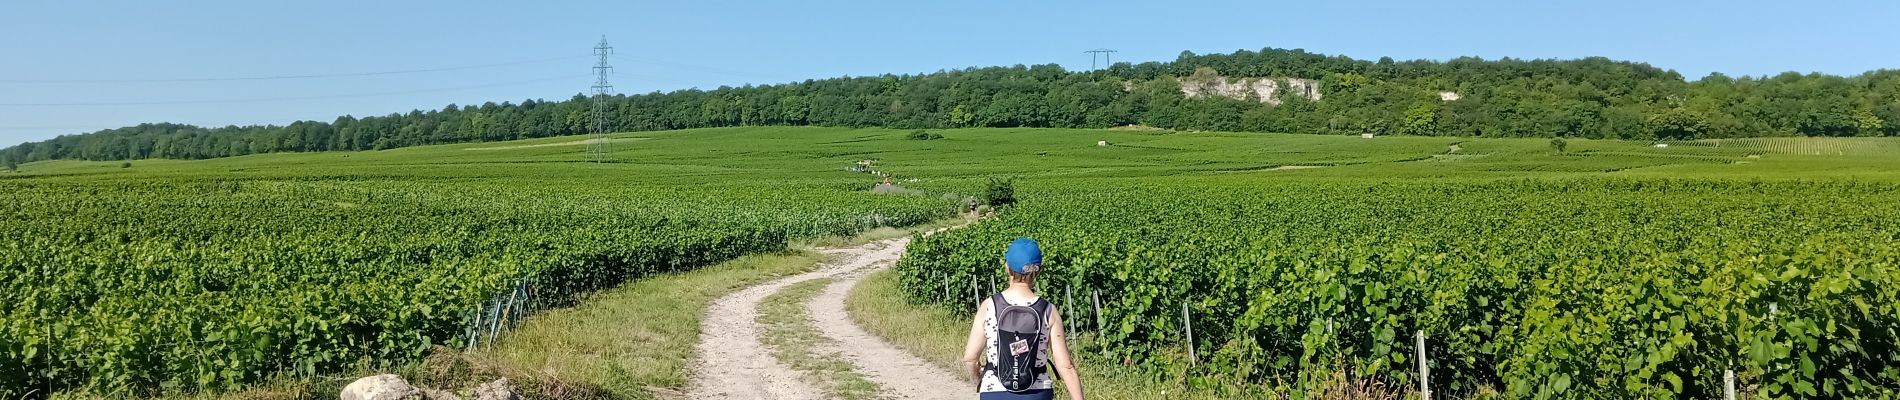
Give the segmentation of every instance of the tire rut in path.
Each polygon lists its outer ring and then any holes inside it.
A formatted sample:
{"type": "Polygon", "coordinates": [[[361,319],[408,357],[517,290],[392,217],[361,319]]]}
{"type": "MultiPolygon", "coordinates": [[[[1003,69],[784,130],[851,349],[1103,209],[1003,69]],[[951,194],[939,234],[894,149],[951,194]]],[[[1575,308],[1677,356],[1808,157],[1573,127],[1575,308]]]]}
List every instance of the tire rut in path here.
{"type": "Polygon", "coordinates": [[[845,300],[849,291],[870,272],[890,267],[896,259],[892,258],[873,267],[851,272],[841,276],[821,293],[806,304],[808,314],[823,334],[838,341],[831,350],[840,353],[854,365],[855,369],[880,386],[883,396],[898,399],[967,399],[976,394],[975,383],[954,378],[953,373],[892,345],[866,332],[851,319],[845,310],[845,300]]]}
{"type": "MultiPolygon", "coordinates": [[[[874,242],[856,247],[822,250],[837,259],[814,271],[778,279],[741,290],[718,299],[708,309],[701,326],[693,372],[686,396],[691,399],[762,399],[813,400],[826,398],[826,394],[801,372],[790,368],[775,358],[760,341],[760,326],[757,320],[757,309],[763,299],[791,284],[812,280],[841,276],[875,265],[887,265],[901,256],[909,241],[907,237],[874,242]]],[[[892,387],[889,382],[877,380],[874,375],[872,380],[884,388],[892,387]]],[[[858,343],[843,343],[844,347],[853,347],[858,343]]]]}

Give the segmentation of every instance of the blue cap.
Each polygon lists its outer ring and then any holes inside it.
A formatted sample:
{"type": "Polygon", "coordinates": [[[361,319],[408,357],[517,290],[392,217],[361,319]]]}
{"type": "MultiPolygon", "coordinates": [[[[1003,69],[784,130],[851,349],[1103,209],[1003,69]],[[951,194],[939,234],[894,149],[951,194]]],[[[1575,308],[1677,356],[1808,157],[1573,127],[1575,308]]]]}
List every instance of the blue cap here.
{"type": "Polygon", "coordinates": [[[1005,256],[1005,260],[1011,271],[1020,274],[1026,274],[1038,272],[1042,261],[1042,255],[1038,242],[1028,238],[1017,238],[1009,244],[1005,256]]]}

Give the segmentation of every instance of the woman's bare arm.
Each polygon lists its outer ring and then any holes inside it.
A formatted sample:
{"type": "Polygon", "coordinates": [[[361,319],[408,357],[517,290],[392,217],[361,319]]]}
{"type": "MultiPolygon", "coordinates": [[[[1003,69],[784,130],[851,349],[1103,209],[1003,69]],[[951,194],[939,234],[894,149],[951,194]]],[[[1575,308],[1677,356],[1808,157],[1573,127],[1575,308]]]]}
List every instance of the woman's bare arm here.
{"type": "Polygon", "coordinates": [[[982,369],[981,359],[987,337],[983,322],[984,318],[989,312],[989,301],[979,301],[976,312],[973,316],[971,327],[967,339],[962,361],[975,386],[981,387],[982,369]]]}
{"type": "Polygon", "coordinates": [[[1084,399],[1082,383],[1067,346],[1066,334],[1063,323],[1063,317],[1058,309],[1051,307],[1051,319],[1050,323],[1051,345],[1050,351],[1054,369],[1069,394],[1070,400],[1080,400],[1084,399]]]}

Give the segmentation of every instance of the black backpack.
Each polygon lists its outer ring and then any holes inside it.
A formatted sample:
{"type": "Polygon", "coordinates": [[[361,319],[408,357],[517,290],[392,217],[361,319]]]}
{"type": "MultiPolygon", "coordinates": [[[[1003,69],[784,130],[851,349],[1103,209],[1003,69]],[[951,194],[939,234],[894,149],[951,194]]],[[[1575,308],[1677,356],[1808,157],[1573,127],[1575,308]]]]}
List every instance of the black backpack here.
{"type": "Polygon", "coordinates": [[[1040,298],[1029,306],[1010,305],[999,292],[992,298],[997,329],[994,335],[997,364],[985,364],[986,369],[991,370],[1006,389],[1012,392],[1026,392],[1034,383],[1038,375],[1046,373],[1046,366],[1040,367],[1035,365],[1044,335],[1050,303],[1040,298]]]}

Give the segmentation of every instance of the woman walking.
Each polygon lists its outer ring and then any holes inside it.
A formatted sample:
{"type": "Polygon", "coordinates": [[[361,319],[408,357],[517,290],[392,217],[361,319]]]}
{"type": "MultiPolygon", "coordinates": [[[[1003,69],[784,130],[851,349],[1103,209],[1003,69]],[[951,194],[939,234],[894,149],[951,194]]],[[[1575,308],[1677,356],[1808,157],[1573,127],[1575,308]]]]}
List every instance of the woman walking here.
{"type": "Polygon", "coordinates": [[[1062,316],[1057,308],[1038,296],[1034,289],[1035,279],[1041,268],[1042,258],[1038,243],[1028,238],[1018,238],[1009,244],[1004,256],[1009,278],[1008,288],[979,302],[967,341],[963,362],[977,386],[981,400],[1052,400],[1054,384],[1050,369],[1060,378],[1071,400],[1083,400],[1082,386],[1067,347],[1062,316]]]}

